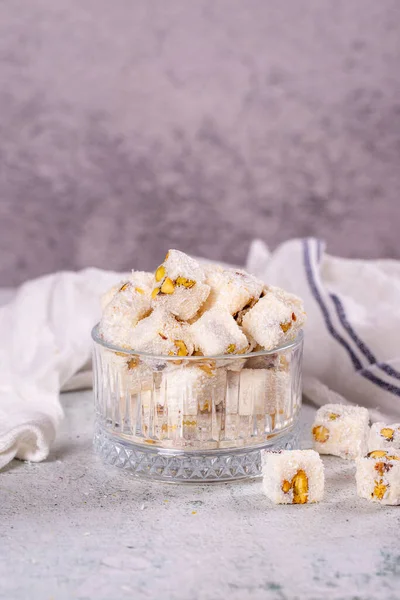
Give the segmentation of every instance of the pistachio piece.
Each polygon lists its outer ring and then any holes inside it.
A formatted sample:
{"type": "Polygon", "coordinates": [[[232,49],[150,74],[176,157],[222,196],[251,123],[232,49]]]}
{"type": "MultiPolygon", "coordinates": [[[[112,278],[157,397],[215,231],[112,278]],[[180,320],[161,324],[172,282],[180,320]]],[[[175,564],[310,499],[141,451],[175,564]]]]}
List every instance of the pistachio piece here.
{"type": "Polygon", "coordinates": [[[279,324],[283,332],[285,333],[291,328],[292,324],[291,322],[284,322],[279,324]]]}
{"type": "Polygon", "coordinates": [[[312,429],[312,433],[314,437],[314,438],[317,442],[322,443],[326,442],[329,438],[329,429],[321,425],[318,426],[316,426],[312,429]]]}
{"type": "Polygon", "coordinates": [[[380,435],[383,437],[388,441],[393,441],[394,434],[394,430],[391,428],[383,428],[382,430],[381,428],[380,435]]]}
{"type": "Polygon", "coordinates": [[[184,277],[180,276],[175,280],[176,285],[182,286],[187,288],[191,288],[197,283],[193,280],[190,280],[184,277]]]}
{"type": "Polygon", "coordinates": [[[128,290],[129,284],[130,286],[129,282],[124,283],[121,287],[120,286],[119,292],[122,292],[126,290],[127,288],[128,290]]]}
{"type": "Polygon", "coordinates": [[[378,462],[374,465],[374,469],[378,472],[380,476],[383,476],[385,472],[388,472],[392,467],[392,465],[390,463],[378,462]]]}
{"type": "Polygon", "coordinates": [[[329,420],[333,421],[339,418],[340,416],[339,414],[335,413],[330,413],[329,416],[329,420]]]}
{"type": "Polygon", "coordinates": [[[127,366],[128,370],[132,370],[137,367],[139,363],[139,359],[137,358],[130,358],[127,362],[127,366]]]}
{"type": "Polygon", "coordinates": [[[236,349],[236,345],[235,344],[231,344],[227,347],[226,352],[229,354],[234,353],[235,349],[236,349]]]}
{"type": "Polygon", "coordinates": [[[175,339],[174,344],[178,349],[178,351],[177,355],[180,356],[187,356],[188,354],[188,350],[186,344],[181,340],[176,340],[175,339]]]}
{"type": "Polygon", "coordinates": [[[289,481],[285,480],[284,480],[282,484],[282,488],[281,488],[284,493],[288,493],[290,491],[291,487],[291,483],[289,481]]]}
{"type": "Polygon", "coordinates": [[[145,293],[143,289],[139,287],[137,287],[136,286],[135,291],[138,293],[142,295],[145,293]]]}
{"type": "Polygon", "coordinates": [[[160,282],[165,277],[166,271],[165,267],[162,265],[160,265],[157,269],[155,273],[155,278],[156,282],[160,282]]]}
{"type": "Polygon", "coordinates": [[[375,485],[374,490],[372,494],[372,497],[374,497],[380,500],[382,500],[384,497],[387,489],[387,485],[384,484],[382,478],[379,482],[375,480],[375,485]]]}
{"type": "Polygon", "coordinates": [[[367,457],[372,458],[381,458],[387,456],[387,451],[383,450],[376,450],[369,452],[367,455],[367,457]]]}
{"type": "Polygon", "coordinates": [[[308,502],[308,479],[306,474],[303,470],[299,470],[292,480],[293,494],[293,504],[304,504],[308,502]]]}
{"type": "Polygon", "coordinates": [[[154,288],[151,294],[152,299],[156,299],[155,298],[160,292],[160,288],[154,288]]]}
{"type": "Polygon", "coordinates": [[[173,281],[168,277],[164,280],[164,281],[161,287],[161,292],[165,294],[171,294],[174,292],[175,288],[173,281]]]}
{"type": "Polygon", "coordinates": [[[205,365],[200,365],[199,368],[205,372],[208,376],[213,376],[215,373],[211,366],[207,364],[203,364],[205,365]]]}
{"type": "Polygon", "coordinates": [[[211,412],[211,401],[206,400],[203,404],[202,408],[200,409],[200,413],[202,414],[211,412]]]}

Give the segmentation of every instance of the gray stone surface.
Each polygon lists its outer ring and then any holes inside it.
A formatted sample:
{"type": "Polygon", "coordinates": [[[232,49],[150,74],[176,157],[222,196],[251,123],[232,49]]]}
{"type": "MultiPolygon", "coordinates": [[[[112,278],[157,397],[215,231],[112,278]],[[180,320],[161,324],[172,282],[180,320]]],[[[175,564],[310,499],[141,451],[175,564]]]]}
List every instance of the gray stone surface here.
{"type": "MultiPolygon", "coordinates": [[[[260,480],[245,483],[193,486],[176,486],[135,480],[115,468],[103,466],[91,450],[92,412],[92,393],[63,394],[66,417],[50,458],[42,464],[26,464],[15,461],[0,474],[0,597],[5,600],[88,600],[114,600],[118,598],[181,600],[351,600],[397,600],[400,581],[399,512],[398,507],[380,507],[356,498],[353,464],[333,457],[324,458],[327,480],[325,501],[318,505],[296,506],[274,506],[262,495],[260,480]]],[[[304,407],[302,419],[305,425],[310,423],[314,409],[304,407]]]]}
{"type": "Polygon", "coordinates": [[[14,285],[29,277],[62,268],[78,268],[89,265],[120,269],[133,267],[153,268],[169,246],[212,258],[243,264],[250,239],[258,235],[273,246],[288,237],[315,234],[327,239],[330,251],[343,255],[400,257],[398,240],[400,171],[400,3],[396,0],[246,0],[171,0],[167,2],[148,0],[12,0],[0,2],[0,285],[14,285]]]}

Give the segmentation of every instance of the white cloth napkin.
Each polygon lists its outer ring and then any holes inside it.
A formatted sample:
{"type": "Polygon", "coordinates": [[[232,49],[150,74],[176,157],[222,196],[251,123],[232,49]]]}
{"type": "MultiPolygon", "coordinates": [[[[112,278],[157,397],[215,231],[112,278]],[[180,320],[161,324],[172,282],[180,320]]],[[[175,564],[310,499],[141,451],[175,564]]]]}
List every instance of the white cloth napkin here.
{"type": "Polygon", "coordinates": [[[305,334],[304,365],[304,393],[318,405],[338,401],[338,393],[349,401],[369,408],[373,418],[400,419],[400,262],[393,260],[378,260],[372,261],[343,259],[326,254],[324,242],[311,238],[289,241],[281,245],[274,253],[270,254],[266,245],[258,240],[254,241],[250,250],[247,263],[247,269],[272,285],[277,285],[295,293],[303,298],[308,316],[305,334]]]}
{"type": "MultiPolygon", "coordinates": [[[[251,247],[247,268],[269,283],[281,286],[296,293],[304,298],[308,315],[306,333],[304,369],[305,393],[317,404],[332,401],[350,401],[374,409],[373,415],[377,417],[398,418],[400,414],[400,368],[398,335],[400,322],[400,263],[393,261],[355,261],[336,258],[325,254],[323,242],[313,239],[288,241],[271,254],[263,242],[255,241],[251,247]]],[[[105,290],[121,280],[124,275],[92,269],[76,273],[61,273],[44,277],[24,284],[10,303],[0,309],[0,469],[15,457],[38,462],[46,458],[63,414],[58,395],[61,389],[73,389],[90,386],[91,329],[100,317],[99,297],[105,290]]]]}
{"type": "Polygon", "coordinates": [[[122,275],[92,269],[77,273],[62,273],[46,276],[24,284],[10,303],[0,308],[0,469],[15,457],[38,462],[46,458],[63,413],[59,400],[60,389],[67,383],[71,389],[78,385],[87,384],[87,365],[90,358],[91,347],[90,332],[100,315],[100,294],[120,280],[122,275]]]}

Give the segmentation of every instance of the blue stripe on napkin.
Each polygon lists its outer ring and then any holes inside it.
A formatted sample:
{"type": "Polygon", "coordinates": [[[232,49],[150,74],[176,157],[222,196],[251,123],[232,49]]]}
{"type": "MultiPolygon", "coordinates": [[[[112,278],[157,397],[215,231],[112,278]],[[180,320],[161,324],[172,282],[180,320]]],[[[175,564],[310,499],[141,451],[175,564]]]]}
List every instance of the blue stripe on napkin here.
{"type": "MultiPolygon", "coordinates": [[[[317,240],[307,239],[303,239],[303,252],[304,264],[308,283],[310,287],[312,294],[319,306],[323,316],[325,324],[330,334],[346,351],[357,373],[381,388],[400,397],[400,388],[379,378],[364,367],[361,361],[349,344],[335,328],[328,308],[323,299],[318,287],[316,280],[313,266],[310,255],[310,244],[317,240]]],[[[331,295],[335,307],[341,324],[350,336],[357,347],[368,360],[370,364],[382,369],[386,374],[400,380],[400,374],[388,364],[376,361],[375,357],[371,351],[351,327],[345,313],[344,308],[337,296],[331,295]]],[[[320,262],[322,254],[322,246],[318,240],[316,248],[317,252],[317,262],[320,262]]]]}

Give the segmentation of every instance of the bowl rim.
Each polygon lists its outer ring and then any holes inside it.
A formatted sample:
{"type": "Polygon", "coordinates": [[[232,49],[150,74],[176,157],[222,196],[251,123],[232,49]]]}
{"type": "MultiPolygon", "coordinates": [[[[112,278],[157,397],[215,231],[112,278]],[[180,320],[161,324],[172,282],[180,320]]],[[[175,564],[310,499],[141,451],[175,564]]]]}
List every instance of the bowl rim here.
{"type": "Polygon", "coordinates": [[[93,327],[91,332],[91,336],[94,343],[111,351],[118,352],[124,355],[130,355],[142,357],[148,359],[155,359],[165,361],[173,361],[180,360],[194,362],[199,362],[210,359],[215,360],[231,360],[246,359],[254,357],[265,356],[271,355],[301,346],[304,339],[304,334],[302,328],[298,333],[297,337],[293,340],[287,343],[270,350],[261,350],[244,354],[224,354],[220,355],[188,356],[182,357],[147,353],[131,349],[124,348],[113,344],[105,340],[100,336],[99,331],[100,322],[93,327]]]}

